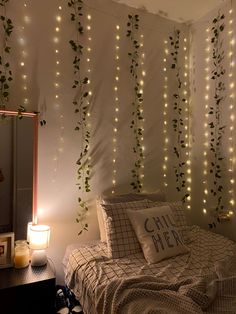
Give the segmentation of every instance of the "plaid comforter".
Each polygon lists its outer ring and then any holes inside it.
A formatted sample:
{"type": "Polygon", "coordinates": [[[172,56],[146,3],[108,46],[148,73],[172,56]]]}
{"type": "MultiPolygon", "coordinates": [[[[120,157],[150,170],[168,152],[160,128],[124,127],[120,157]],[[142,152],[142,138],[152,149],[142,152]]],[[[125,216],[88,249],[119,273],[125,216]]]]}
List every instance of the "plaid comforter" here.
{"type": "MultiPolygon", "coordinates": [[[[67,253],[64,259],[65,273],[65,279],[66,283],[73,291],[83,307],[84,313],[90,314],[97,313],[104,313],[109,314],[109,312],[102,312],[103,304],[111,301],[105,297],[106,291],[116,291],[118,285],[124,287],[128,284],[129,280],[138,280],[142,281],[147,276],[153,278],[157,285],[165,283],[166,287],[170,287],[179,290],[183,286],[188,287],[193,286],[200,282],[209,282],[209,277],[217,290],[217,299],[214,293],[209,302],[208,313],[217,313],[222,306],[229,310],[227,313],[236,313],[235,307],[233,312],[231,310],[235,302],[234,295],[234,277],[236,262],[232,262],[234,258],[236,249],[236,244],[223,236],[210,232],[204,230],[196,226],[191,226],[189,232],[189,243],[190,253],[167,259],[155,264],[147,264],[142,253],[133,254],[123,258],[117,259],[108,258],[106,252],[106,244],[100,242],[89,245],[84,245],[72,250],[68,248],[67,253]],[[231,292],[226,296],[224,293],[228,288],[231,292]]],[[[154,313],[171,313],[169,307],[167,312],[151,312],[154,313]]],[[[169,301],[165,300],[166,306],[169,301]]],[[[160,294],[160,289],[156,287],[160,294]]],[[[180,311],[175,313],[185,313],[180,311]]],[[[200,307],[203,312],[204,309],[200,307]]]]}

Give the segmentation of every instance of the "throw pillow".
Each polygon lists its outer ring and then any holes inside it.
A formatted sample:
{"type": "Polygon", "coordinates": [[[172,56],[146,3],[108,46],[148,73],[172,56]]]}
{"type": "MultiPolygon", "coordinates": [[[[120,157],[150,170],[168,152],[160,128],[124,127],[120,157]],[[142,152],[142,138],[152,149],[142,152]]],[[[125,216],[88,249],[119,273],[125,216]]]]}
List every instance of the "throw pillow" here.
{"type": "Polygon", "coordinates": [[[135,211],[131,209],[126,210],[129,218],[134,229],[137,237],[141,245],[145,258],[149,264],[155,263],[167,258],[181,254],[187,253],[190,250],[184,245],[182,237],[177,228],[173,213],[169,206],[163,206],[161,207],[155,207],[142,210],[135,211]]]}
{"type": "Polygon", "coordinates": [[[147,200],[141,200],[143,201],[126,202],[111,204],[100,204],[103,212],[104,222],[107,239],[107,243],[108,257],[117,258],[123,257],[132,254],[143,251],[142,250],[130,222],[125,209],[141,210],[140,209],[148,208],[150,206],[150,202],[147,200]]]}

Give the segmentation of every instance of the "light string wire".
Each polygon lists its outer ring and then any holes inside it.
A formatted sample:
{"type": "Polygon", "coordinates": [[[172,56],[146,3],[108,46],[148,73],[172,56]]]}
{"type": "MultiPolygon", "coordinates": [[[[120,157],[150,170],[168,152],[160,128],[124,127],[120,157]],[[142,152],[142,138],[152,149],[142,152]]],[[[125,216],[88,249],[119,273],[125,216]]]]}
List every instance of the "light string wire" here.
{"type": "Polygon", "coordinates": [[[19,66],[20,66],[22,82],[22,91],[21,89],[22,99],[20,109],[27,110],[25,111],[29,110],[30,102],[29,96],[28,93],[28,77],[26,69],[26,59],[28,55],[28,53],[26,49],[26,45],[25,30],[27,26],[29,26],[31,20],[28,14],[28,5],[26,1],[23,6],[23,23],[21,27],[20,28],[20,32],[18,41],[21,47],[19,66]]]}
{"type": "Polygon", "coordinates": [[[60,66],[61,68],[60,45],[61,38],[60,33],[61,33],[62,11],[62,7],[63,6],[59,5],[56,12],[55,21],[54,35],[53,40],[54,45],[53,45],[55,60],[55,71],[53,87],[54,93],[54,99],[53,99],[55,114],[59,122],[58,131],[59,135],[56,142],[56,148],[53,160],[54,165],[53,168],[52,183],[56,183],[56,178],[58,171],[60,155],[64,152],[64,120],[63,107],[61,101],[61,73],[60,66]]]}
{"type": "Polygon", "coordinates": [[[235,103],[235,92],[234,69],[235,63],[234,54],[234,50],[235,42],[233,22],[234,22],[233,15],[232,0],[229,11],[228,33],[229,43],[229,52],[228,56],[229,60],[229,114],[230,118],[229,135],[229,164],[228,168],[229,176],[229,182],[230,186],[229,191],[229,208],[228,215],[233,215],[235,203],[234,194],[235,185],[234,172],[234,164],[235,160],[234,147],[234,125],[235,117],[233,113],[235,108],[234,101],[235,103]]]}
{"type": "Polygon", "coordinates": [[[93,95],[92,91],[91,76],[91,45],[92,39],[91,35],[92,25],[92,16],[89,12],[86,16],[87,25],[86,23],[87,39],[86,49],[84,53],[84,54],[86,62],[86,67],[88,82],[87,80],[88,95],[85,100],[86,102],[87,111],[86,115],[85,126],[81,131],[86,133],[83,135],[83,139],[85,137],[89,142],[87,150],[88,151],[88,155],[87,159],[84,164],[85,168],[82,175],[83,175],[83,179],[85,183],[84,187],[86,192],[90,192],[91,188],[90,189],[91,171],[91,167],[92,169],[91,162],[91,111],[92,95],[93,95]]]}
{"type": "MultiPolygon", "coordinates": [[[[100,9],[99,9],[87,4],[88,3],[83,3],[84,7],[87,7],[88,10],[96,12],[106,16],[112,17],[117,20],[117,23],[120,23],[121,18],[123,18],[123,14],[119,15],[116,15],[110,12],[109,13],[100,9]]],[[[134,13],[135,12],[138,12],[137,14],[141,17],[142,16],[148,15],[151,13],[145,12],[147,11],[141,9],[137,9],[133,8],[134,13]]],[[[148,31],[153,31],[154,29],[144,24],[143,22],[142,27],[142,28],[148,31]]],[[[130,9],[132,9],[131,7],[130,9]]]]}
{"type": "Polygon", "coordinates": [[[117,171],[116,167],[117,157],[117,136],[118,132],[119,112],[120,108],[119,107],[119,92],[120,70],[120,54],[119,49],[120,51],[120,26],[116,24],[115,41],[115,49],[114,53],[115,61],[115,76],[114,97],[114,122],[112,144],[112,194],[115,194],[116,190],[116,181],[117,171]]]}
{"type": "MultiPolygon", "coordinates": [[[[142,152],[143,156],[141,160],[140,171],[140,179],[142,187],[142,190],[144,190],[144,181],[145,173],[144,175],[145,167],[144,163],[145,161],[145,155],[144,136],[144,126],[145,122],[144,113],[144,109],[143,100],[140,104],[140,112],[143,117],[143,118],[140,122],[139,127],[141,128],[142,132],[142,136],[140,137],[141,147],[142,152]]],[[[144,79],[146,75],[145,65],[145,61],[144,42],[144,36],[142,33],[140,36],[140,68],[139,79],[140,77],[139,84],[140,88],[139,89],[139,93],[142,94],[142,98],[144,99],[144,93],[145,83],[144,79]]]]}
{"type": "Polygon", "coordinates": [[[168,162],[168,121],[167,117],[168,111],[168,85],[167,66],[167,58],[169,54],[168,46],[168,42],[166,39],[164,42],[164,56],[163,60],[164,84],[163,103],[164,101],[163,118],[163,133],[164,143],[163,147],[164,153],[163,172],[163,180],[165,194],[168,186],[167,174],[168,162]]]}
{"type": "Polygon", "coordinates": [[[208,155],[209,143],[208,122],[209,124],[208,117],[209,108],[210,88],[210,56],[211,52],[210,41],[210,30],[209,26],[206,30],[206,35],[205,39],[206,43],[205,54],[205,90],[204,101],[205,105],[204,107],[205,111],[204,124],[204,134],[205,142],[204,140],[203,159],[203,194],[204,192],[203,201],[203,214],[207,214],[207,208],[206,208],[208,201],[208,182],[207,178],[208,170],[208,155]]]}
{"type": "Polygon", "coordinates": [[[191,210],[191,186],[192,182],[191,173],[191,151],[190,130],[190,104],[189,83],[189,79],[188,75],[189,71],[189,56],[188,41],[186,37],[185,36],[183,40],[184,42],[183,46],[184,66],[184,77],[183,82],[184,88],[183,86],[182,96],[185,100],[185,105],[186,105],[184,110],[185,112],[185,124],[184,122],[185,128],[184,126],[185,136],[184,134],[186,145],[186,188],[188,195],[186,198],[186,205],[187,209],[191,210]]]}

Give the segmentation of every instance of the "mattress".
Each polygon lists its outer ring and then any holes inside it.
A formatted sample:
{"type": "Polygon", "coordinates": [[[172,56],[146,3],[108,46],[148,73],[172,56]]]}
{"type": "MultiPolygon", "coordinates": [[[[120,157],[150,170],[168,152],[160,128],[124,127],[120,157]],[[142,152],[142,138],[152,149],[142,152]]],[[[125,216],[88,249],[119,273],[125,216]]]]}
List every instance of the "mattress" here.
{"type": "Polygon", "coordinates": [[[189,241],[188,246],[190,249],[190,253],[173,257],[154,264],[147,264],[141,252],[118,259],[112,259],[107,257],[106,250],[106,243],[99,241],[82,245],[70,245],[67,249],[63,261],[65,276],[65,281],[68,286],[74,293],[76,297],[80,302],[85,313],[91,314],[96,313],[94,301],[97,289],[103,285],[107,285],[113,280],[119,278],[127,278],[141,275],[154,276],[174,283],[180,280],[192,277],[201,277],[211,275],[215,270],[216,263],[234,255],[236,251],[236,244],[232,241],[218,234],[204,230],[196,226],[191,226],[189,229],[189,241]]]}

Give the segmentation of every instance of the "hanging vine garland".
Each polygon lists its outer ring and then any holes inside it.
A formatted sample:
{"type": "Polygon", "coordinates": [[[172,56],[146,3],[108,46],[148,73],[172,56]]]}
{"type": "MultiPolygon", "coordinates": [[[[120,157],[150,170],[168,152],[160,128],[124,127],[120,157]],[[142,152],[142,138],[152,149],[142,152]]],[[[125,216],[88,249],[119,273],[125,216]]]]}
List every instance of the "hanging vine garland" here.
{"type": "MultiPolygon", "coordinates": [[[[209,120],[210,136],[209,140],[210,144],[210,162],[209,175],[211,179],[211,186],[210,191],[214,204],[215,211],[218,213],[224,210],[223,195],[224,190],[222,181],[223,179],[223,171],[222,164],[224,157],[222,153],[223,149],[222,144],[223,137],[226,126],[222,125],[222,106],[226,97],[224,78],[226,71],[224,67],[224,57],[223,42],[225,25],[224,24],[224,20],[225,16],[219,12],[218,16],[212,20],[213,25],[211,29],[212,34],[211,38],[213,66],[211,78],[214,85],[214,103],[210,106],[208,114],[210,118],[209,120]]],[[[215,222],[209,224],[209,228],[215,227],[215,222]]]]}
{"type": "Polygon", "coordinates": [[[5,110],[7,104],[9,100],[9,87],[10,89],[9,83],[13,80],[12,73],[8,59],[8,57],[10,53],[11,47],[10,47],[8,42],[10,37],[13,30],[13,24],[10,18],[7,17],[6,10],[6,5],[9,0],[0,0],[1,13],[0,17],[2,29],[2,46],[0,58],[0,109],[5,110]]]}
{"type": "MultiPolygon", "coordinates": [[[[72,9],[71,16],[71,21],[75,24],[76,30],[76,39],[69,41],[71,47],[74,52],[73,69],[74,67],[74,80],[72,88],[75,89],[75,96],[73,102],[75,109],[75,114],[78,115],[78,120],[75,129],[79,133],[82,148],[76,163],[78,167],[77,172],[77,184],[78,188],[82,193],[91,191],[90,185],[91,165],[89,159],[89,147],[91,134],[88,125],[89,99],[89,92],[87,88],[89,81],[88,77],[81,75],[81,63],[83,56],[83,46],[80,40],[84,33],[84,27],[82,23],[83,13],[83,0],[72,0],[68,2],[68,6],[72,9]]],[[[88,224],[85,220],[88,209],[87,202],[80,197],[79,196],[78,201],[80,209],[76,218],[76,222],[80,224],[81,229],[78,234],[79,236],[84,231],[88,231],[88,224]]]]}
{"type": "Polygon", "coordinates": [[[143,129],[141,123],[143,120],[142,109],[143,95],[140,89],[140,85],[138,77],[139,73],[139,51],[140,45],[137,38],[137,34],[139,27],[139,15],[128,15],[127,30],[126,36],[130,39],[132,48],[128,55],[130,59],[130,73],[132,77],[134,86],[134,96],[132,104],[133,109],[132,114],[132,119],[130,127],[133,131],[135,143],[134,142],[133,150],[136,159],[134,165],[133,169],[131,170],[132,174],[133,181],[131,183],[132,188],[137,192],[141,192],[143,184],[142,185],[141,169],[143,162],[144,158],[143,149],[141,143],[143,135],[143,129]]]}
{"type": "Polygon", "coordinates": [[[175,159],[174,166],[174,170],[176,181],[176,190],[182,194],[181,198],[184,203],[189,195],[186,191],[186,158],[187,144],[185,140],[184,132],[185,128],[185,123],[184,110],[187,103],[187,99],[181,96],[182,95],[183,83],[181,77],[181,68],[179,62],[180,36],[180,30],[174,30],[173,35],[169,36],[170,44],[172,50],[170,54],[171,56],[171,68],[174,74],[176,82],[176,90],[173,96],[173,114],[172,125],[175,136],[174,143],[174,155],[175,159]]]}
{"type": "MultiPolygon", "coordinates": [[[[7,105],[9,101],[10,91],[10,84],[13,80],[13,75],[11,70],[10,63],[8,59],[10,54],[11,48],[9,44],[9,40],[11,35],[14,28],[12,20],[8,16],[7,18],[6,6],[9,0],[0,0],[0,7],[1,11],[0,15],[0,19],[2,27],[1,29],[2,39],[2,44],[0,58],[0,110],[6,110],[7,105]]],[[[21,114],[26,111],[24,106],[20,105],[17,110],[19,119],[23,118],[21,114]]],[[[2,115],[2,118],[5,119],[5,115],[2,115]]]]}

